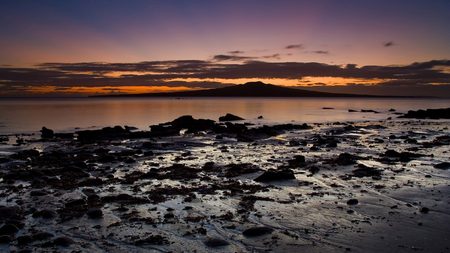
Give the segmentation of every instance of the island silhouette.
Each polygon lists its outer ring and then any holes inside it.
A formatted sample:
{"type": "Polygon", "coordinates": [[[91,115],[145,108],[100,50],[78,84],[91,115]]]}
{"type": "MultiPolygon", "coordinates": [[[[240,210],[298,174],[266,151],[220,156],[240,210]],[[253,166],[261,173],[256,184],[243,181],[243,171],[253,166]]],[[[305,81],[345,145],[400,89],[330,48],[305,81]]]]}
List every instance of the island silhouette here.
{"type": "Polygon", "coordinates": [[[311,91],[300,89],[284,87],[271,84],[267,84],[260,81],[255,82],[248,82],[244,84],[213,89],[192,91],[167,92],[165,93],[148,93],[130,94],[96,95],[91,97],[377,97],[372,95],[348,94],[311,91]]]}

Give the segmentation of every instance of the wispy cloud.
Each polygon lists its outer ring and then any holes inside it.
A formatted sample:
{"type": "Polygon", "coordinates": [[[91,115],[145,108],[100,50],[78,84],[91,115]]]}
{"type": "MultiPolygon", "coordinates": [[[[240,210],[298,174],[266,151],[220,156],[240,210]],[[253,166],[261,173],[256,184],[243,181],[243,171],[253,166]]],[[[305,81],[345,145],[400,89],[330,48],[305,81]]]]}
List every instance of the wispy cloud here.
{"type": "Polygon", "coordinates": [[[221,61],[239,61],[248,60],[257,59],[257,57],[248,57],[244,56],[228,55],[215,55],[213,58],[213,60],[220,62],[221,61]]]}
{"type": "Polygon", "coordinates": [[[386,47],[394,46],[395,45],[393,41],[391,41],[383,43],[383,46],[386,47]]]}
{"type": "Polygon", "coordinates": [[[286,49],[303,49],[303,44],[297,44],[293,45],[289,45],[284,48],[286,49]]]}
{"type": "Polygon", "coordinates": [[[316,51],[307,51],[303,53],[309,53],[320,54],[324,55],[325,54],[329,54],[329,51],[318,50],[316,51]]]}
{"type": "Polygon", "coordinates": [[[263,56],[260,58],[269,59],[276,59],[280,60],[281,59],[281,55],[279,54],[274,54],[272,55],[263,56]]]}

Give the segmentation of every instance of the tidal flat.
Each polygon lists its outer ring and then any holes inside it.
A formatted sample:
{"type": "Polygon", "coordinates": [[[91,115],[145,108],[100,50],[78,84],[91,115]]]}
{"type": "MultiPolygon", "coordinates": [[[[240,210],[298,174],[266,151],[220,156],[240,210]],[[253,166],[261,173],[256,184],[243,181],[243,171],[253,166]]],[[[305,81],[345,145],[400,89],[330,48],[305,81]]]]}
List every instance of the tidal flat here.
{"type": "Polygon", "coordinates": [[[184,116],[171,122],[154,126],[151,132],[135,132],[127,128],[118,127],[60,135],[43,128],[41,136],[16,137],[2,136],[2,154],[0,158],[0,251],[5,252],[448,252],[450,247],[450,191],[449,120],[427,119],[411,119],[358,122],[340,122],[319,124],[260,126],[238,121],[218,123],[184,116]]]}

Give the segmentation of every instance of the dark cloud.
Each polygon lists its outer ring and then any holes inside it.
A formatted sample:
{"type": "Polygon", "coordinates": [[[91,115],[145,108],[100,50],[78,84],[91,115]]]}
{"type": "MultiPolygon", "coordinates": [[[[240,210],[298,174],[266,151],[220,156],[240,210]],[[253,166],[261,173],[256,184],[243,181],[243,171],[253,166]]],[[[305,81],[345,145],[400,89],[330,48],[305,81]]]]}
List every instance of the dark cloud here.
{"type": "Polygon", "coordinates": [[[284,48],[286,49],[303,49],[303,45],[301,44],[297,44],[295,45],[289,45],[284,48]]]}
{"type": "Polygon", "coordinates": [[[229,55],[215,55],[213,58],[213,60],[218,61],[240,61],[245,60],[258,59],[255,57],[247,57],[243,56],[229,55]]]}
{"type": "Polygon", "coordinates": [[[230,51],[227,53],[234,54],[240,54],[244,53],[244,51],[240,51],[236,50],[237,51],[230,51]]]}
{"type": "Polygon", "coordinates": [[[274,58],[280,60],[278,59],[282,59],[281,58],[280,54],[272,54],[274,55],[262,56],[262,58],[267,59],[274,58]]]}
{"type": "Polygon", "coordinates": [[[121,91],[121,89],[117,88],[102,88],[102,90],[109,91],[121,91]]]}
{"type": "Polygon", "coordinates": [[[395,45],[393,41],[390,41],[383,44],[384,47],[389,47],[395,45]]]}
{"type": "Polygon", "coordinates": [[[357,68],[355,67],[358,65],[354,64],[347,64],[345,68],[349,70],[353,70],[357,68]]]}
{"type": "MultiPolygon", "coordinates": [[[[450,74],[436,67],[450,67],[450,60],[436,60],[425,62],[418,62],[405,66],[364,66],[359,68],[354,64],[348,64],[344,66],[311,62],[307,63],[295,62],[268,62],[252,60],[252,57],[240,57],[241,61],[245,58],[246,62],[237,64],[230,63],[226,64],[215,61],[185,60],[181,61],[161,61],[130,63],[46,63],[38,65],[34,68],[0,68],[0,92],[6,94],[13,91],[26,90],[32,87],[52,86],[57,87],[76,87],[161,86],[177,87],[182,86],[190,88],[217,88],[232,85],[232,81],[226,84],[218,82],[197,82],[169,81],[173,79],[193,78],[202,79],[208,79],[219,78],[224,79],[255,78],[267,79],[276,78],[298,80],[308,76],[315,77],[327,77],[358,78],[366,80],[375,80],[385,79],[389,81],[375,85],[382,88],[403,87],[434,87],[429,84],[450,85],[450,74]],[[126,73],[118,77],[107,75],[115,72],[126,73]],[[139,76],[134,72],[140,72],[139,76]]],[[[217,56],[217,59],[233,61],[238,56],[223,55],[217,56]]],[[[270,58],[280,57],[276,54],[265,57],[270,58]]],[[[446,94],[450,94],[448,89],[446,94]]]]}
{"type": "Polygon", "coordinates": [[[323,54],[329,54],[329,52],[327,51],[317,50],[319,51],[307,51],[304,53],[308,53],[323,54]]]}

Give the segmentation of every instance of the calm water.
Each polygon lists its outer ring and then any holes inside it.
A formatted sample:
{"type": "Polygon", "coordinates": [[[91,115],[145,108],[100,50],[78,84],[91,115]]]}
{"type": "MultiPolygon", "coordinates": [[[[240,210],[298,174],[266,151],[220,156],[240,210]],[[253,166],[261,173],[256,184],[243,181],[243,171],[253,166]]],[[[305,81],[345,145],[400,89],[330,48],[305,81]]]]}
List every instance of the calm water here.
{"type": "Polygon", "coordinates": [[[288,122],[301,123],[315,123],[324,122],[347,121],[379,120],[394,116],[388,110],[392,108],[399,112],[406,112],[410,110],[450,107],[450,99],[423,99],[351,98],[196,98],[181,99],[161,98],[78,98],[38,99],[0,99],[0,134],[27,133],[39,131],[44,126],[59,132],[72,131],[76,128],[99,128],[108,126],[123,125],[133,126],[143,130],[149,130],[149,125],[167,122],[183,115],[191,115],[195,118],[204,118],[216,120],[227,113],[235,114],[258,124],[284,123],[288,122]],[[349,109],[357,110],[368,109],[379,111],[381,113],[348,113],[349,109]],[[264,120],[257,120],[257,116],[263,116],[264,120]],[[322,109],[328,106],[335,109],[322,109]]]}

